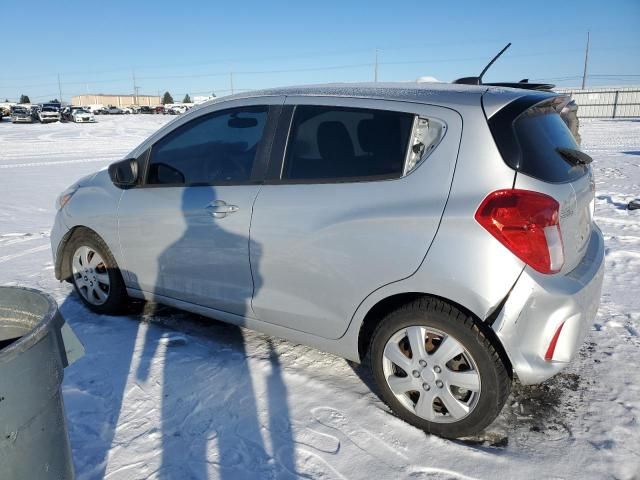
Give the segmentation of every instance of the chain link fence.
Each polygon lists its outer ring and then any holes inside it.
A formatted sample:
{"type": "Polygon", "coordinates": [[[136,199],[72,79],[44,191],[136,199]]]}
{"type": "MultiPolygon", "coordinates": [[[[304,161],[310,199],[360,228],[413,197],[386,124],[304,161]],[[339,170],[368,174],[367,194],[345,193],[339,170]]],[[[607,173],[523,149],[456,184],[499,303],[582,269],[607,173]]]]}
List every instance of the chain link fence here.
{"type": "Polygon", "coordinates": [[[579,107],[578,114],[580,118],[629,118],[640,117],[640,87],[612,88],[574,89],[555,89],[556,92],[569,94],[575,101],[579,107]]]}

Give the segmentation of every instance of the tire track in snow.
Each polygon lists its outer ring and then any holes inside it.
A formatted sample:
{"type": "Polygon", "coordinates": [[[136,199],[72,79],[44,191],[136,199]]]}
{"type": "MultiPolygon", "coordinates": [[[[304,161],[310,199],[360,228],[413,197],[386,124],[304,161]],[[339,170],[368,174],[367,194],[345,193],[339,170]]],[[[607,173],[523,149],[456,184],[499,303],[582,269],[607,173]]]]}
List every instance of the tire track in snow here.
{"type": "Polygon", "coordinates": [[[0,257],[0,263],[2,263],[24,256],[32,254],[49,249],[51,247],[47,244],[29,249],[13,254],[6,255],[0,257]]]}
{"type": "Polygon", "coordinates": [[[40,239],[48,238],[49,234],[44,232],[37,234],[10,234],[0,235],[0,248],[20,243],[22,243],[40,239]]]}

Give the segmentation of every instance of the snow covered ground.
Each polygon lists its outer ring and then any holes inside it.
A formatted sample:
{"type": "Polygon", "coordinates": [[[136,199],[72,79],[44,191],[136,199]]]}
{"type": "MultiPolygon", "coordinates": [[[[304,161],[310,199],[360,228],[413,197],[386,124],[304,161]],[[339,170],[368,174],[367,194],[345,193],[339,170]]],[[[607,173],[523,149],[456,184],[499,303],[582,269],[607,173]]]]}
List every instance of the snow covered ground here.
{"type": "Polygon", "coordinates": [[[411,478],[416,479],[523,478],[640,479],[640,211],[625,211],[626,202],[640,195],[640,120],[595,120],[582,122],[583,148],[593,156],[597,185],[596,218],[606,237],[607,268],[601,307],[593,327],[578,357],[566,371],[539,387],[516,386],[500,418],[474,441],[449,441],[427,435],[393,417],[367,386],[368,378],[363,368],[316,350],[163,307],[138,306],[126,317],[98,316],[87,311],[69,286],[54,280],[48,235],[53,220],[55,196],[78,178],[119,158],[166,121],[169,116],[98,117],[98,124],[13,125],[5,120],[0,125],[0,284],[35,286],[52,294],[87,350],[86,356],[66,370],[63,388],[77,477],[84,479],[316,478],[327,479],[411,478]]]}

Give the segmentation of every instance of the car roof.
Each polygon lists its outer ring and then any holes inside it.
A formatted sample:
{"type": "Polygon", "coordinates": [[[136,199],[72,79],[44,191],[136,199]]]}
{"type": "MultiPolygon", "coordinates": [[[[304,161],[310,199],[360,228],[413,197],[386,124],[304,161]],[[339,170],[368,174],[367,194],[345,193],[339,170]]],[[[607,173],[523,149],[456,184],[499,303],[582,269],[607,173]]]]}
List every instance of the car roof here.
{"type": "Polygon", "coordinates": [[[446,105],[478,105],[480,97],[488,91],[504,98],[505,103],[527,94],[526,90],[514,88],[494,87],[483,85],[470,85],[439,83],[413,82],[397,82],[393,83],[344,83],[296,86],[255,90],[218,98],[205,102],[202,106],[214,104],[235,99],[252,98],[267,96],[305,96],[346,97],[402,101],[446,105]]]}

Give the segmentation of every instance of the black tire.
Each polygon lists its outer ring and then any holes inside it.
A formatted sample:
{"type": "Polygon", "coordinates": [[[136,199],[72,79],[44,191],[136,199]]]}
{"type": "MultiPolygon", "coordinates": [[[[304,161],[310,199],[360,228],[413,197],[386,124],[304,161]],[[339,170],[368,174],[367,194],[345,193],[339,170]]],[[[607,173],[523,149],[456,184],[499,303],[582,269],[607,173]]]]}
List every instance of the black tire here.
{"type": "Polygon", "coordinates": [[[71,282],[74,286],[76,292],[84,304],[93,311],[101,314],[116,315],[124,312],[129,300],[121,273],[115,260],[110,250],[106,244],[98,235],[91,231],[87,230],[81,230],[73,236],[66,247],[68,253],[67,257],[69,264],[68,266],[71,273],[71,282]],[[97,304],[89,302],[81,291],[73,271],[73,262],[74,254],[82,247],[87,247],[98,253],[103,260],[105,270],[109,278],[109,287],[106,301],[101,304],[97,304]]]}
{"type": "Polygon", "coordinates": [[[511,376],[508,362],[479,327],[474,318],[445,302],[434,298],[424,297],[407,304],[387,315],[379,324],[372,337],[369,360],[374,379],[382,399],[394,412],[397,416],[410,424],[427,432],[447,438],[458,438],[477,434],[494,421],[502,409],[511,389],[511,376]],[[398,332],[412,326],[423,326],[436,329],[457,340],[470,354],[480,377],[481,386],[475,406],[467,416],[451,423],[431,422],[419,416],[398,400],[388,385],[383,369],[383,352],[388,341],[398,332]]]}

